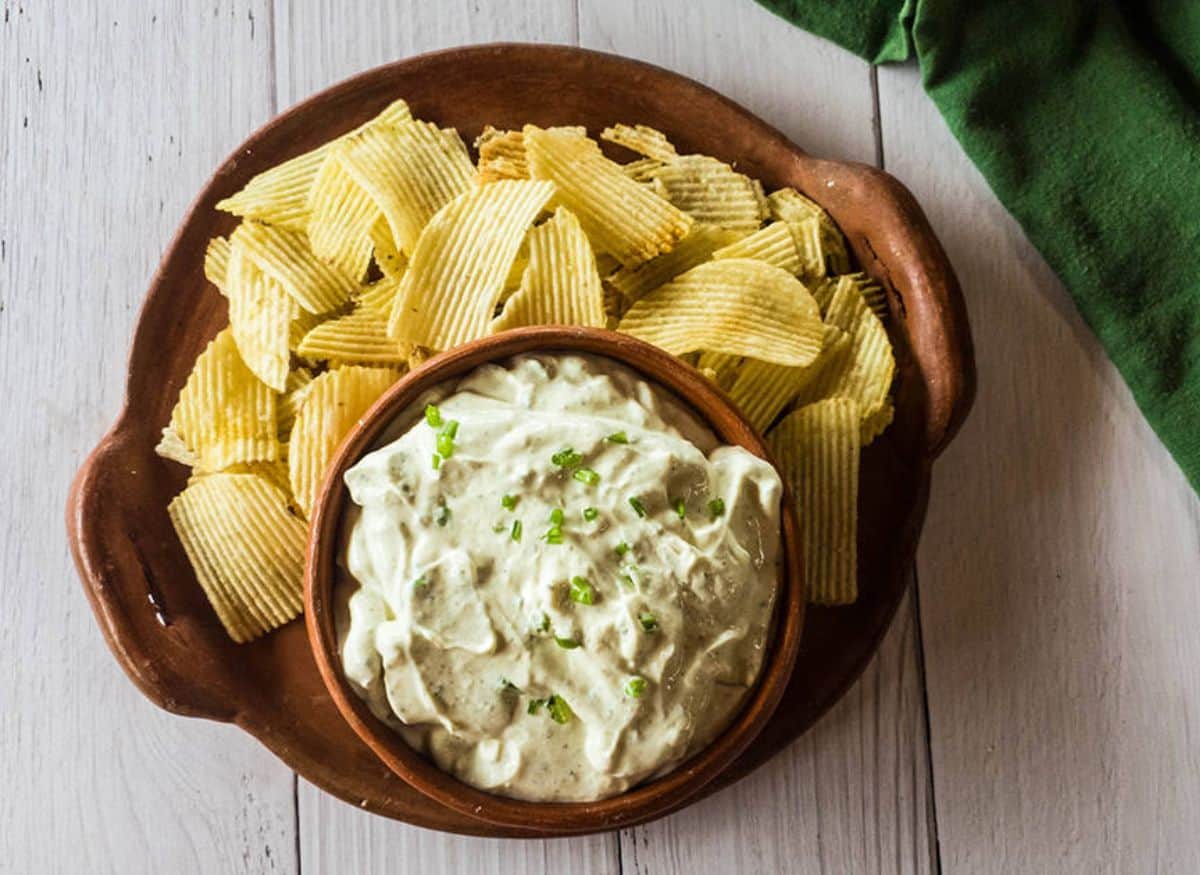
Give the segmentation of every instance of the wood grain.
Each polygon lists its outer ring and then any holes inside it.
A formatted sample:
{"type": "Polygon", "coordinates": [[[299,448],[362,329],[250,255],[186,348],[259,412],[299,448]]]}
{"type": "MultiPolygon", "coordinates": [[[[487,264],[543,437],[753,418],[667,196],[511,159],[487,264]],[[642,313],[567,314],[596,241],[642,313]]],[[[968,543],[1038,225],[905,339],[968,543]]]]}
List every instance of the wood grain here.
{"type": "Polygon", "coordinates": [[[950,872],[1194,872],[1200,851],[1200,636],[1200,502],[1139,414],[1126,388],[1062,288],[954,142],[921,90],[916,70],[884,70],[879,75],[885,165],[912,186],[940,233],[958,271],[976,329],[980,384],[975,414],[937,470],[919,566],[937,810],[943,862],[950,872]]]}
{"type": "MultiPolygon", "coordinates": [[[[924,872],[933,869],[932,823],[917,639],[909,607],[905,605],[867,675],[830,714],[790,750],[738,785],[663,821],[621,833],[623,868],[641,873],[727,872],[745,870],[803,872],[924,872]]],[[[873,163],[876,155],[871,77],[866,64],[828,43],[789,26],[754,4],[707,0],[689,4],[687,16],[635,0],[598,0],[581,4],[580,43],[586,47],[612,51],[668,67],[710,85],[768,120],[812,154],[873,163]]]]}
{"type": "Polygon", "coordinates": [[[12,389],[10,409],[0,420],[0,493],[6,497],[0,540],[6,608],[0,647],[0,870],[13,872],[106,871],[293,872],[296,860],[291,773],[235,728],[178,719],[155,708],[131,686],[107,651],[75,578],[62,536],[61,513],[72,471],[119,406],[130,332],[147,280],[191,197],[227,150],[271,113],[262,22],[270,16],[265,3],[176,3],[75,4],[56,11],[41,3],[5,3],[0,18],[0,106],[0,372],[12,389]]]}

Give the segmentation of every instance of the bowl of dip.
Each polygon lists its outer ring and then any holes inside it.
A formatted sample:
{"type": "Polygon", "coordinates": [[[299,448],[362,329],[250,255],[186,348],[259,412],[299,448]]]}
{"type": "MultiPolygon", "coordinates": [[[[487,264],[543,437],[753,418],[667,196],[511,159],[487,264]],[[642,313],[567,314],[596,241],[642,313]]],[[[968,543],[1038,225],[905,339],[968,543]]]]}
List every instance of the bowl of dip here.
{"type": "Polygon", "coordinates": [[[356,425],[333,460],[313,513],[306,570],[306,623],[319,671],[339,711],[389,769],[426,795],[473,818],[501,825],[570,833],[614,828],[670,811],[719,775],[758,734],[780,701],[796,659],[805,606],[795,509],[762,441],[720,391],[690,366],[639,340],[603,330],[553,326],[518,329],[475,341],[435,357],[397,382],[356,425]]]}

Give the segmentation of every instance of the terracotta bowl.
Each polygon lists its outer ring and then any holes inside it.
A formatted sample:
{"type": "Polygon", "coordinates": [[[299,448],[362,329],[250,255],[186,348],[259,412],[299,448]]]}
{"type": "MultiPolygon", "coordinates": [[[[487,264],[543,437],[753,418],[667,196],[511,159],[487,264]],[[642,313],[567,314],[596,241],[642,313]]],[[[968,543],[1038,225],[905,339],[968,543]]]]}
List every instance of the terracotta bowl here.
{"type": "Polygon", "coordinates": [[[796,513],[789,495],[782,500],[782,561],[772,633],[757,683],[733,722],[707,747],[664,776],[602,801],[577,803],[539,803],[506,798],[475,789],[443,771],[408,745],[396,731],[374,716],[343,675],[335,623],[335,591],[341,584],[353,584],[339,562],[344,546],[343,516],[350,498],[343,474],[377,444],[388,428],[429,389],[464,376],[480,365],[531,352],[588,353],[607,357],[634,370],[650,382],[670,391],[726,444],[741,446],[758,456],[770,460],[765,443],[721,391],[692,368],[647,343],[614,332],[576,327],[545,326],[517,329],[463,345],[434,358],[400,379],[367,413],[344,440],[329,468],[312,515],[306,571],[305,604],[308,632],[319,671],[339,710],[361,739],[401,778],[433,799],[462,813],[506,827],[528,827],[553,832],[606,830],[650,818],[676,807],[720,774],[762,731],[782,697],[795,663],[802,630],[805,599],[796,513]]]}
{"type": "Polygon", "coordinates": [[[250,644],[236,645],[225,634],[196,582],[166,513],[167,502],[185,486],[187,469],[155,456],[154,447],[198,353],[227,322],[224,299],[203,277],[204,250],[209,237],[228,234],[237,222],[213,207],[255,174],[358,126],[399,96],[408,99],[415,114],[459,129],[468,143],[487,125],[582,124],[594,132],[617,121],[646,123],[663,131],[685,152],[702,152],[730,161],[771,188],[793,185],[824,206],[845,234],[857,264],[885,288],[890,311],[886,326],[897,352],[896,420],[862,455],[859,506],[859,601],[845,608],[808,607],[797,666],[778,710],[752,744],[693,800],[753,771],[804,732],[850,687],[873,655],[909,582],[934,462],[964,421],[975,389],[970,331],[957,281],[936,236],[912,195],[895,178],[870,166],[810,156],[771,125],[711,89],[669,71],[625,58],[567,47],[516,44],[466,47],[415,57],[366,71],[290,108],[240,144],[199,192],[151,281],[132,341],[124,407],[79,471],[67,505],[67,528],[83,587],[114,657],[148,698],[172,712],[235,723],[259,739],[305,779],[363,809],[421,826],[462,833],[514,836],[546,835],[530,827],[500,827],[433,801],[388,770],[343,719],[321,682],[302,623],[296,622],[250,644]]]}

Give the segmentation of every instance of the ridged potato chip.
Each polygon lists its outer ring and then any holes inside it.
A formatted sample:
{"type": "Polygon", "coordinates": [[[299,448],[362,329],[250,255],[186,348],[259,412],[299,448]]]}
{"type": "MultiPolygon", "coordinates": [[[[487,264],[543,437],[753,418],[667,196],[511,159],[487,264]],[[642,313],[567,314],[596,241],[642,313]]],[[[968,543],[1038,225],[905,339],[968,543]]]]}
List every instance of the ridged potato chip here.
{"type": "Polygon", "coordinates": [[[161,457],[174,461],[189,467],[195,467],[198,461],[196,457],[172,425],[168,425],[162,429],[160,442],[155,446],[155,453],[161,457]]]}
{"type": "Polygon", "coordinates": [[[382,364],[405,364],[412,352],[412,345],[395,340],[388,334],[388,317],[369,307],[360,307],[348,314],[326,321],[313,328],[299,344],[297,351],[300,356],[313,360],[335,360],[343,362],[382,364]]]}
{"type": "Polygon", "coordinates": [[[857,600],[857,502],[859,478],[859,412],[854,401],[846,399],[831,399],[800,408],[783,419],[768,435],[768,443],[792,491],[799,516],[808,602],[825,605],[846,605],[857,600]]]}
{"type": "Polygon", "coordinates": [[[560,207],[549,220],[529,232],[529,260],[518,291],[505,302],[502,313],[492,323],[493,332],[528,325],[551,324],[605,327],[606,319],[601,281],[590,246],[577,218],[566,207],[560,207]]]}
{"type": "Polygon", "coordinates": [[[397,247],[392,235],[391,228],[385,217],[381,216],[372,227],[370,234],[373,248],[373,258],[380,271],[385,277],[394,278],[401,276],[407,263],[407,258],[397,247]]]}
{"type": "Polygon", "coordinates": [[[734,258],[749,258],[765,262],[795,275],[801,274],[805,266],[792,228],[787,222],[774,222],[712,253],[712,259],[719,260],[734,258]]]}
{"type": "MultiPolygon", "coordinates": [[[[255,176],[241,191],[217,203],[216,208],[249,219],[258,220],[295,231],[306,231],[309,218],[309,194],[317,174],[337,140],[334,140],[255,176]]],[[[395,124],[412,119],[409,108],[402,99],[391,104],[378,116],[355,131],[360,131],[373,124],[395,124]]]]}
{"type": "Polygon", "coordinates": [[[647,158],[666,163],[678,158],[678,154],[675,148],[664,134],[653,128],[643,125],[617,124],[601,131],[601,139],[620,145],[647,158]]]}
{"type": "Polygon", "coordinates": [[[602,281],[602,288],[604,308],[606,317],[605,327],[611,330],[615,330],[621,318],[628,309],[629,303],[622,293],[609,283],[602,281]]]}
{"type": "Polygon", "coordinates": [[[423,227],[441,207],[475,185],[475,171],[461,142],[454,131],[447,132],[430,123],[414,121],[394,126],[376,125],[343,140],[333,152],[346,172],[382,212],[391,230],[396,249],[411,256],[423,227]]]}
{"type": "Polygon", "coordinates": [[[230,237],[233,249],[240,247],[245,257],[264,274],[274,280],[307,312],[320,315],[332,311],[345,304],[358,289],[358,283],[349,275],[323,262],[314,252],[303,234],[255,222],[242,222],[230,237]]]}
{"type": "Polygon", "coordinates": [[[286,493],[266,478],[251,473],[214,473],[195,478],[168,506],[169,516],[201,585],[224,628],[237,643],[247,642],[290,621],[301,613],[306,525],[292,513],[286,493]]]}
{"type": "Polygon", "coordinates": [[[847,358],[852,346],[850,335],[833,326],[826,325],[824,333],[822,352],[816,361],[806,367],[792,367],[746,358],[735,372],[727,391],[729,395],[748,421],[760,432],[765,432],[776,418],[819,371],[822,362],[829,356],[847,358]]]}
{"type": "Polygon", "coordinates": [[[546,181],[501,180],[465,192],[438,212],[425,228],[402,280],[391,314],[388,331],[399,340],[436,349],[446,349],[486,334],[511,267],[528,228],[553,194],[554,186],[546,181]]]}
{"type": "Polygon", "coordinates": [[[562,129],[541,129],[527,125],[523,132],[531,177],[553,181],[556,188],[555,201],[576,214],[595,249],[611,254],[627,266],[639,264],[673,248],[686,234],[692,223],[690,217],[626,175],[618,164],[604,157],[595,141],[571,131],[562,129]]]}
{"type": "Polygon", "coordinates": [[[529,175],[522,132],[518,130],[499,130],[489,125],[485,127],[475,143],[478,152],[477,177],[480,183],[492,182],[502,179],[528,179],[529,175]]]}
{"type": "MultiPolygon", "coordinates": [[[[289,372],[284,392],[279,394],[277,405],[277,432],[283,440],[288,440],[297,413],[314,379],[314,373],[306,367],[299,367],[289,372]]],[[[290,483],[287,491],[290,495],[290,483]]]]}
{"type": "Polygon", "coordinates": [[[383,315],[385,319],[390,316],[394,303],[400,287],[400,278],[386,277],[372,284],[362,287],[356,297],[356,304],[361,308],[365,308],[383,315]]]}
{"type": "Polygon", "coordinates": [[[837,277],[833,284],[833,292],[825,309],[824,318],[827,323],[835,326],[846,332],[854,332],[860,320],[869,309],[859,290],[858,284],[848,275],[837,277]]]}
{"type": "Polygon", "coordinates": [[[728,390],[735,378],[739,366],[743,360],[743,356],[729,353],[704,351],[697,356],[695,367],[705,373],[708,378],[722,388],[728,390]]]}
{"type": "Polygon", "coordinates": [[[655,189],[671,203],[700,223],[712,224],[734,230],[753,231],[759,228],[767,214],[761,186],[755,181],[715,158],[702,155],[686,155],[665,164],[651,175],[655,189]]]}
{"type": "Polygon", "coordinates": [[[780,220],[802,225],[808,219],[816,219],[818,232],[817,238],[823,267],[821,274],[841,274],[850,271],[850,262],[844,238],[826,211],[813,201],[791,188],[782,188],[766,197],[771,216],[780,220]]]}
{"type": "Polygon", "coordinates": [[[296,502],[307,516],[311,513],[328,464],[339,444],[356,422],[398,377],[399,373],[395,369],[375,367],[347,366],[325,372],[314,379],[307,389],[290,434],[288,456],[290,479],[296,502]]]}
{"type": "Polygon", "coordinates": [[[226,328],[216,336],[198,358],[172,414],[170,428],[177,433],[196,460],[196,467],[206,471],[217,471],[239,462],[276,461],[281,455],[276,432],[276,394],[253,374],[240,357],[231,328],[226,328]]]}
{"type": "Polygon", "coordinates": [[[620,165],[623,172],[630,178],[639,183],[648,183],[652,181],[654,173],[663,166],[663,162],[655,159],[647,158],[642,158],[620,165]]]}
{"type": "Polygon", "coordinates": [[[276,391],[283,391],[290,366],[290,332],[292,324],[299,314],[299,305],[277,281],[260,270],[245,250],[242,238],[235,233],[229,259],[224,291],[227,298],[230,327],[241,358],[258,379],[276,391]]]}
{"type": "Polygon", "coordinates": [[[375,245],[372,234],[383,213],[368,193],[357,184],[354,178],[345,168],[334,150],[322,164],[310,189],[308,205],[309,214],[306,230],[313,252],[323,260],[357,282],[362,280],[368,269],[375,245]]]}
{"type": "Polygon", "coordinates": [[[231,248],[229,238],[215,237],[210,240],[205,252],[204,271],[206,279],[223,292],[225,285],[231,248]]]}
{"type": "Polygon", "coordinates": [[[636,301],[651,291],[689,270],[709,260],[715,251],[729,245],[744,236],[741,232],[732,231],[711,225],[695,224],[687,235],[670,251],[635,267],[622,267],[608,277],[608,281],[614,286],[631,302],[636,301]]]}
{"type": "Polygon", "coordinates": [[[818,307],[802,283],[782,269],[752,259],[729,259],[701,264],[655,290],[633,304],[620,323],[619,329],[677,355],[700,350],[747,356],[786,365],[803,366],[812,362],[821,350],[823,330],[818,307]]]}
{"type": "Polygon", "coordinates": [[[282,460],[271,462],[262,462],[240,463],[232,466],[221,473],[230,474],[251,474],[262,478],[281,491],[290,505],[293,500],[291,492],[290,479],[287,462],[282,460]]]}

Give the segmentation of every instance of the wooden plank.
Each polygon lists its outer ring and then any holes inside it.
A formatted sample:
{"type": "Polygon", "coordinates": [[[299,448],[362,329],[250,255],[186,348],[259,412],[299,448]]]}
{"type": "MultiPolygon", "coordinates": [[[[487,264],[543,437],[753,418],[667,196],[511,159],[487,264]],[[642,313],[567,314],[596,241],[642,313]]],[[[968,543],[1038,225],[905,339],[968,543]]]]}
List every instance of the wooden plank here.
{"type": "MultiPolygon", "coordinates": [[[[573,0],[504,0],[488,4],[484,14],[476,3],[459,0],[438,3],[402,2],[381,5],[358,0],[333,4],[276,4],[277,74],[282,107],[336,81],[380,63],[447,46],[504,39],[564,43],[575,42],[575,13],[573,0]]],[[[399,864],[405,871],[507,873],[553,871],[580,873],[613,871],[617,864],[617,838],[613,835],[566,841],[512,841],[471,839],[427,831],[364,814],[301,782],[298,788],[301,860],[304,873],[393,873],[399,864]]]]}
{"type": "MultiPolygon", "coordinates": [[[[762,770],[733,788],[668,819],[622,833],[622,859],[626,871],[651,872],[727,871],[802,872],[844,871],[926,872],[933,868],[932,824],[918,647],[910,608],[905,606],[865,679],[809,734],[762,770]]],[[[792,27],[757,6],[710,0],[689,4],[685,15],[672,3],[647,4],[641,0],[589,0],[583,4],[580,25],[581,45],[644,59],[691,76],[747,106],[814,154],[871,162],[875,159],[874,108],[868,65],[832,45],[792,27]]]]}
{"type": "Polygon", "coordinates": [[[43,3],[4,3],[0,18],[0,69],[4,82],[0,134],[0,369],[10,390],[9,410],[0,420],[0,490],[9,508],[0,524],[0,577],[5,583],[6,619],[0,637],[0,844],[5,872],[84,871],[290,871],[295,863],[292,773],[236,728],[173,717],[151,706],[126,679],[104,645],[64,547],[62,515],[72,471],[118,413],[131,328],[149,277],[188,203],[210,172],[248,131],[271,115],[265,2],[173,3],[72,4],[70,11],[43,3]]]}
{"type": "Polygon", "coordinates": [[[912,187],[942,237],[964,285],[975,332],[980,375],[979,396],[972,419],[939,465],[919,561],[934,774],[943,860],[949,871],[1191,872],[1200,858],[1200,751],[1195,729],[1200,723],[1200,503],[1139,414],[1130,395],[1058,282],[954,142],[922,90],[915,68],[879,72],[885,166],[912,187]]]}

